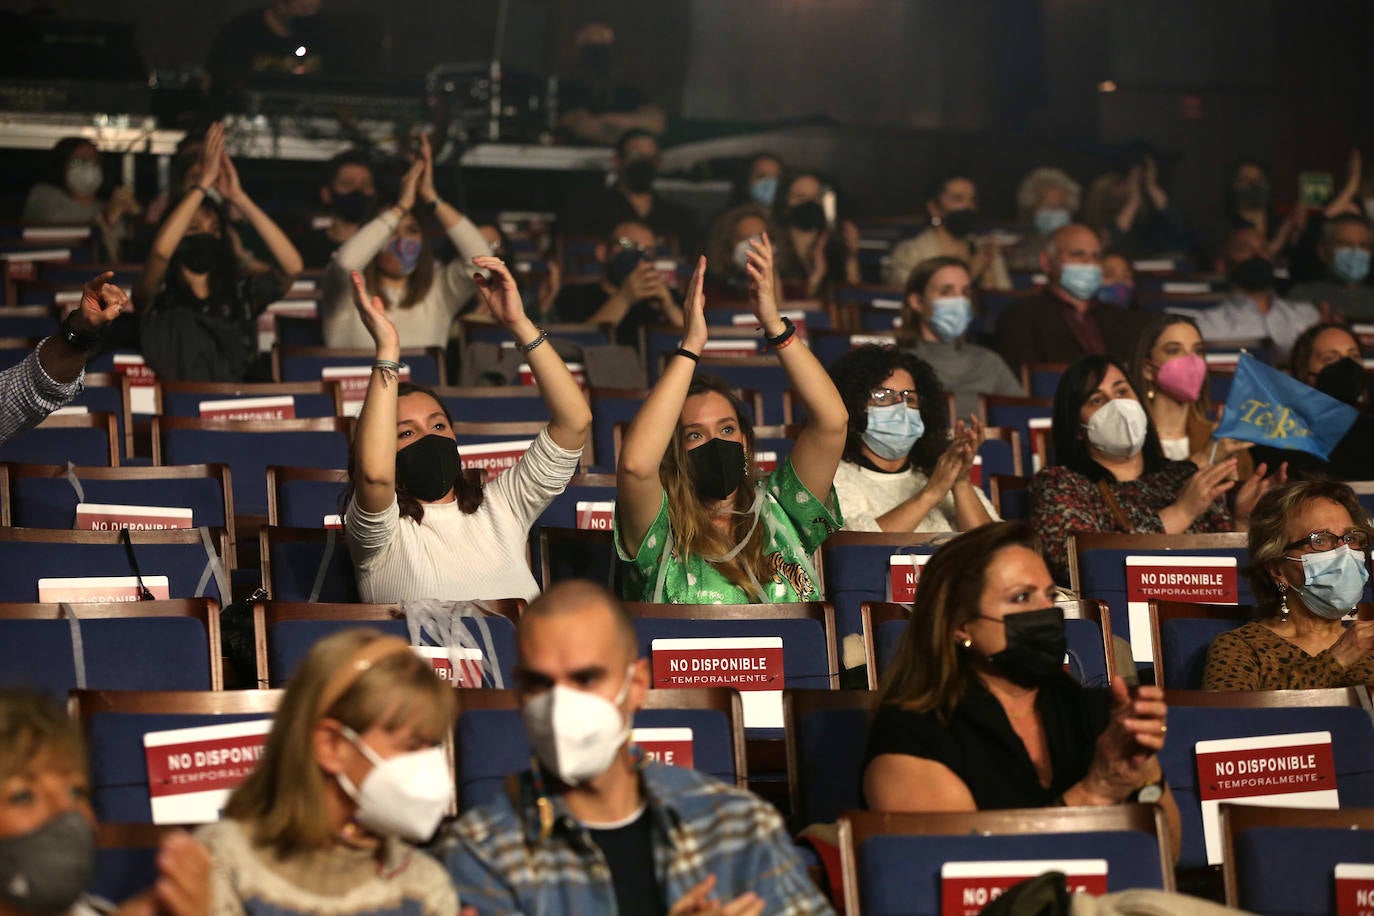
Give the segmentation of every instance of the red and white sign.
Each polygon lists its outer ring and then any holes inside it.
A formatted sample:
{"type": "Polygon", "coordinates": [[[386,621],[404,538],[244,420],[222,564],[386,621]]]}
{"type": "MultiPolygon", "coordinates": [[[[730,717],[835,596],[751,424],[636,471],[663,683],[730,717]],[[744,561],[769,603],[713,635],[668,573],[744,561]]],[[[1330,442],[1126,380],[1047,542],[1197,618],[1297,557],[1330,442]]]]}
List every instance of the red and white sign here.
{"type": "Polygon", "coordinates": [[[314,319],[318,316],[318,304],[313,300],[283,300],[269,304],[264,312],[259,315],[256,321],[258,348],[260,352],[267,352],[271,350],[276,341],[276,333],[275,316],[283,316],[314,319]]]}
{"type": "Polygon", "coordinates": [[[1234,367],[1238,365],[1241,354],[1241,351],[1216,351],[1205,354],[1204,361],[1208,367],[1234,367]]]}
{"type": "Polygon", "coordinates": [[[895,346],[896,342],[896,338],[892,335],[859,334],[849,336],[849,342],[851,349],[856,349],[860,347],[869,345],[884,346],[895,346]]]}
{"type": "Polygon", "coordinates": [[[6,262],[6,272],[9,280],[33,280],[36,276],[36,262],[43,261],[65,262],[71,260],[71,251],[64,249],[45,249],[41,250],[23,250],[8,252],[0,252],[0,261],[6,262]]]}
{"type": "Polygon", "coordinates": [[[694,765],[694,755],[693,732],[691,728],[681,727],[664,727],[660,728],[633,728],[630,739],[651,759],[660,763],[691,769],[694,765]]]}
{"type": "Polygon", "coordinates": [[[1052,417],[1036,417],[1028,419],[1028,429],[1030,440],[1033,473],[1040,471],[1046,462],[1051,451],[1052,423],[1052,417]]]}
{"type": "Polygon", "coordinates": [[[759,355],[759,345],[755,339],[734,339],[709,340],[704,343],[701,355],[715,357],[750,357],[759,355]]]}
{"type": "Polygon", "coordinates": [[[893,554],[889,559],[889,577],[887,601],[905,604],[913,603],[921,571],[930,558],[930,554],[893,554]]]}
{"type": "Polygon", "coordinates": [[[268,420],[295,419],[294,397],[289,396],[272,396],[266,397],[203,401],[198,404],[200,417],[204,419],[235,420],[268,420]]]}
{"type": "Polygon", "coordinates": [[[576,506],[576,528],[584,530],[612,530],[615,502],[611,501],[577,501],[576,506]]]}
{"type": "Polygon", "coordinates": [[[969,472],[970,482],[976,487],[981,487],[983,482],[983,461],[981,455],[975,455],[969,472]]]}
{"type": "Polygon", "coordinates": [[[781,636],[765,637],[664,638],[651,640],[653,687],[730,687],[741,691],[745,728],[783,728],[782,691],[784,680],[783,645],[781,636]]]}
{"type": "MultiPolygon", "coordinates": [[[[338,382],[340,386],[342,406],[343,416],[356,416],[360,413],[367,391],[372,373],[372,366],[337,366],[323,368],[321,372],[321,380],[338,382]]],[[[404,365],[398,374],[401,381],[410,381],[410,368],[404,365]]]]}
{"type": "Polygon", "coordinates": [[[1108,862],[1104,859],[1072,859],[1068,860],[1029,860],[946,862],[941,869],[941,916],[976,916],[1009,889],[1029,879],[1051,871],[1063,872],[1070,893],[1100,896],[1107,892],[1108,862]]]}
{"type": "Polygon", "coordinates": [[[92,226],[69,225],[71,226],[51,226],[23,227],[21,236],[24,241],[74,240],[82,240],[91,238],[92,226]]]}
{"type": "Polygon", "coordinates": [[[141,355],[116,353],[113,357],[113,365],[115,373],[130,378],[130,410],[134,415],[151,415],[157,412],[153,388],[157,378],[141,355]]]}
{"type": "Polygon", "coordinates": [[[482,468],[488,470],[488,480],[505,470],[514,466],[520,458],[533,444],[534,439],[526,439],[459,446],[463,468],[482,468]]]}
{"type": "Polygon", "coordinates": [[[483,655],[479,649],[451,647],[412,646],[412,650],[419,656],[428,660],[436,674],[443,680],[452,684],[456,687],[482,687],[482,669],[483,655]]]}
{"type": "MultiPolygon", "coordinates": [[[[802,310],[784,310],[779,312],[779,317],[791,320],[796,329],[796,335],[803,340],[807,340],[806,313],[802,310]]],[[[757,317],[750,313],[733,314],[730,321],[734,327],[761,328],[757,317]]]]}
{"type": "Polygon", "coordinates": [[[343,521],[341,515],[335,514],[331,514],[323,516],[322,523],[322,527],[326,529],[343,529],[343,521]]]}
{"type": "Polygon", "coordinates": [[[146,733],[143,737],[153,824],[209,823],[218,820],[228,795],[254,770],[272,724],[270,718],[146,733]]]}
{"type": "Polygon", "coordinates": [[[1374,348],[1374,324],[1364,323],[1351,324],[1351,331],[1353,332],[1360,344],[1362,349],[1366,349],[1374,348]]]}
{"type": "Polygon", "coordinates": [[[1339,863],[1335,867],[1334,872],[1336,891],[1336,916],[1374,916],[1374,864],[1339,863]]]}
{"type": "Polygon", "coordinates": [[[89,408],[85,406],[76,405],[74,406],[67,406],[61,407],[49,414],[49,416],[82,416],[89,415],[89,408]]]}
{"type": "Polygon", "coordinates": [[[82,503],[77,505],[74,530],[118,531],[123,528],[134,530],[161,530],[193,527],[193,513],[191,508],[82,503]]]}
{"type": "Polygon", "coordinates": [[[1209,865],[1222,862],[1219,803],[1240,800],[1243,804],[1276,807],[1338,808],[1339,804],[1330,731],[1201,741],[1196,743],[1197,781],[1209,865]]]}
{"type": "MultiPolygon", "coordinates": [[[[587,383],[585,365],[580,362],[570,362],[566,364],[570,373],[581,388],[586,389],[587,383]]],[[[537,386],[531,366],[523,363],[518,366],[518,376],[520,384],[526,386],[537,386]]]]}
{"type": "MultiPolygon", "coordinates": [[[[46,603],[66,602],[70,603],[91,602],[131,602],[143,599],[138,588],[138,578],[134,576],[115,576],[111,577],[71,577],[39,578],[38,583],[38,601],[46,603]]],[[[143,584],[155,599],[166,600],[171,597],[168,577],[160,575],[143,576],[143,584]]]]}
{"type": "Polygon", "coordinates": [[[771,473],[777,469],[779,462],[778,456],[776,451],[759,451],[755,453],[755,466],[757,471],[762,474],[771,473]]]}
{"type": "Polygon", "coordinates": [[[887,311],[896,311],[900,312],[903,306],[903,302],[901,299],[881,298],[875,298],[868,301],[871,308],[887,311]]]}
{"type": "Polygon", "coordinates": [[[1149,663],[1152,659],[1152,638],[1148,607],[1150,600],[1226,605],[1238,605],[1238,571],[1236,557],[1135,555],[1127,557],[1125,563],[1130,638],[1134,660],[1149,663]]]}

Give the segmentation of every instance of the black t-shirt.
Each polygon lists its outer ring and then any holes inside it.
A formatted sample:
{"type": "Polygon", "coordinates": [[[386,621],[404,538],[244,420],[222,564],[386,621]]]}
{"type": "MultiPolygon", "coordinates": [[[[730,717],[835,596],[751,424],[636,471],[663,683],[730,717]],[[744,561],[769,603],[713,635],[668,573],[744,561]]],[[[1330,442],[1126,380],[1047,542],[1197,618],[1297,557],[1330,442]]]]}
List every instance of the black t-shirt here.
{"type": "Polygon", "coordinates": [[[653,849],[652,823],[647,807],[633,822],[625,826],[612,829],[587,828],[592,840],[601,850],[611,871],[618,913],[624,916],[664,916],[667,910],[657,878],[653,849]]]}
{"type": "Polygon", "coordinates": [[[594,81],[576,77],[570,77],[560,82],[559,89],[559,102],[562,112],[585,110],[593,114],[636,112],[648,102],[647,95],[629,84],[612,81],[594,81]]]}
{"type": "Polygon", "coordinates": [[[694,260],[700,252],[701,239],[698,220],[690,210],[654,194],[649,212],[644,218],[638,214],[626,196],[614,186],[570,206],[561,218],[569,233],[594,236],[599,239],[605,239],[615,227],[626,222],[643,222],[658,236],[677,240],[682,257],[694,260]]]}
{"type": "Polygon", "coordinates": [[[339,244],[330,239],[325,229],[311,228],[294,236],[292,242],[300,255],[306,269],[320,269],[327,267],[339,244]]]}
{"type": "MultiPolygon", "coordinates": [[[[611,297],[599,281],[594,282],[573,284],[562,287],[554,302],[553,308],[559,322],[581,323],[588,321],[611,297]]],[[[618,344],[638,349],[639,344],[639,329],[646,325],[652,326],[666,323],[658,308],[657,300],[643,300],[632,305],[616,328],[615,339],[618,344]]],[[[674,298],[681,304],[681,297],[674,291],[674,298]]]]}
{"type": "Polygon", "coordinates": [[[318,74],[334,63],[336,39],[326,17],[316,16],[292,20],[290,35],[279,36],[269,28],[264,17],[265,7],[258,7],[228,21],[215,36],[211,49],[207,67],[218,92],[251,76],[282,78],[318,74]],[[306,53],[298,57],[296,50],[306,47],[306,53]]]}
{"type": "Polygon", "coordinates": [[[956,707],[948,723],[942,723],[936,714],[912,712],[890,704],[879,709],[870,728],[864,766],[882,754],[902,754],[928,759],[945,765],[968,786],[979,810],[1044,807],[1084,777],[1094,757],[1097,738],[1108,724],[1111,702],[1108,690],[1085,688],[1066,675],[1056,676],[1040,688],[1036,704],[1045,728],[1052,773],[1050,787],[1041,787],[1033,762],[997,699],[980,685],[974,685],[956,707]]]}

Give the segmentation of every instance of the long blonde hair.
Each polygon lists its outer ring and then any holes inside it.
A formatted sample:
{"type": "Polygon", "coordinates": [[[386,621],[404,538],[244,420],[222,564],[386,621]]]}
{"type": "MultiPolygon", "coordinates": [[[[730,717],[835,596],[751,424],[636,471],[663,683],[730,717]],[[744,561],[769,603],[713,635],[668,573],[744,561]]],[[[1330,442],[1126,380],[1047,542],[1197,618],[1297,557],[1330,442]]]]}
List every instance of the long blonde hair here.
{"type": "Polygon", "coordinates": [[[439,742],[452,727],[455,703],[451,688],[435,675],[428,663],[412,652],[395,652],[379,657],[361,673],[324,709],[319,708],[326,687],[335,673],[347,667],[360,652],[379,639],[396,639],[376,630],[358,628],[335,633],[317,642],[294,672],[277,711],[258,766],[229,797],[224,816],[250,824],[254,844],[270,847],[281,857],[328,846],[334,836],[325,805],[328,777],[315,760],[313,732],[321,718],[332,718],[361,734],[378,725],[389,731],[411,725],[419,737],[439,742]]]}
{"type": "Polygon", "coordinates": [[[757,476],[754,431],[741,401],[727,381],[711,376],[698,376],[691,384],[686,397],[712,393],[719,394],[730,403],[744,437],[745,474],[733,497],[733,518],[728,532],[718,529],[696,492],[682,423],[678,423],[660,469],[660,480],[666,494],[674,549],[685,563],[689,555],[708,557],[725,555],[748,536],[745,547],[729,560],[713,564],[729,581],[763,601],[767,596],[757,590],[771,575],[763,566],[763,549],[766,542],[766,523],[761,517],[755,525],[753,511],[757,476]]]}

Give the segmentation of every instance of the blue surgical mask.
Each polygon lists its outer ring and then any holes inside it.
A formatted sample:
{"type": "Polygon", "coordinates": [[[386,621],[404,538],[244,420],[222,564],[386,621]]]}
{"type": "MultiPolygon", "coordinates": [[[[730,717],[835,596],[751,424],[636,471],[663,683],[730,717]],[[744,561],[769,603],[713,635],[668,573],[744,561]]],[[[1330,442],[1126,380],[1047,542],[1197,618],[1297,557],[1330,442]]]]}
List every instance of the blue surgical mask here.
{"type": "Polygon", "coordinates": [[[1101,302],[1120,307],[1125,307],[1130,304],[1134,291],[1133,285],[1125,282],[1116,282],[1102,285],[1097,292],[1097,299],[1101,302]]]}
{"type": "Polygon", "coordinates": [[[1285,558],[1301,561],[1304,574],[1304,584],[1292,586],[1308,610],[1325,619],[1340,619],[1353,611],[1360,600],[1370,576],[1362,552],[1347,546],[1340,546],[1331,550],[1285,558]]]}
{"type": "Polygon", "coordinates": [[[1077,299],[1090,300],[1102,286],[1102,271],[1099,265],[1091,263],[1067,263],[1061,266],[1059,281],[1059,285],[1077,299]]]}
{"type": "Polygon", "coordinates": [[[388,242],[386,250],[395,257],[399,264],[401,275],[408,276],[413,273],[418,265],[422,245],[419,239],[395,237],[388,242]]]}
{"type": "Polygon", "coordinates": [[[1371,255],[1368,250],[1357,247],[1340,247],[1333,252],[1332,269],[1336,276],[1348,283],[1361,283],[1369,273],[1371,262],[1371,255]]]}
{"type": "Polygon", "coordinates": [[[971,322],[971,304],[968,298],[960,296],[937,298],[932,301],[928,324],[942,342],[954,341],[965,333],[971,322]]]}
{"type": "Polygon", "coordinates": [[[867,407],[867,425],[861,440],[879,457],[889,460],[905,458],[926,430],[920,411],[900,403],[895,405],[867,407]]]}
{"type": "Polygon", "coordinates": [[[1067,209],[1061,208],[1045,208],[1036,211],[1033,218],[1033,224],[1037,233],[1043,236],[1048,236],[1056,230],[1070,223],[1071,215],[1067,209]]]}
{"type": "Polygon", "coordinates": [[[780,179],[776,176],[763,176],[752,181],[749,190],[751,199],[756,203],[765,207],[772,207],[780,179]]]}

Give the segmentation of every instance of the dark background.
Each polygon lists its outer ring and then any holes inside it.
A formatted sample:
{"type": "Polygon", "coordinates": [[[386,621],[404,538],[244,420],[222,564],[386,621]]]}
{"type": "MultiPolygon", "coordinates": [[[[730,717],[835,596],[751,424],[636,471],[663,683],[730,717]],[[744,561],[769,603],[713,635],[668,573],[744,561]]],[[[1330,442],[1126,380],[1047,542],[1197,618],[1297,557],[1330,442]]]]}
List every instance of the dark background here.
{"type": "MultiPolygon", "coordinates": [[[[834,174],[865,214],[914,211],[927,178],[955,164],[979,177],[985,211],[1009,216],[1016,180],[1036,164],[1061,164],[1084,183],[1144,139],[1158,149],[1177,203],[1201,222],[1218,207],[1228,164],[1241,155],[1272,163],[1277,201],[1291,201],[1300,169],[1331,171],[1340,183],[1351,143],[1373,146],[1368,58],[1374,42],[1374,4],[1350,0],[734,0],[510,0],[504,59],[507,67],[556,72],[567,68],[571,30],[586,19],[603,18],[617,26],[620,71],[662,103],[677,125],[728,122],[739,128],[807,124],[783,150],[806,166],[834,174]]],[[[496,0],[324,0],[324,11],[352,18],[378,39],[378,68],[391,75],[415,75],[437,62],[484,60],[495,46],[496,0]]],[[[255,4],[249,0],[60,0],[44,4],[68,19],[135,19],[146,64],[163,73],[198,67],[219,25],[255,4]]],[[[22,12],[35,4],[0,0],[0,9],[22,12]]]]}

